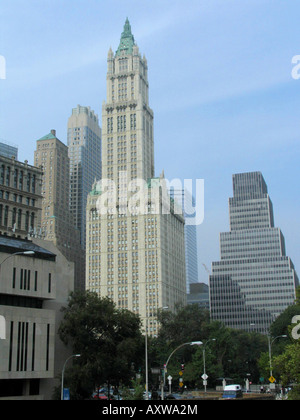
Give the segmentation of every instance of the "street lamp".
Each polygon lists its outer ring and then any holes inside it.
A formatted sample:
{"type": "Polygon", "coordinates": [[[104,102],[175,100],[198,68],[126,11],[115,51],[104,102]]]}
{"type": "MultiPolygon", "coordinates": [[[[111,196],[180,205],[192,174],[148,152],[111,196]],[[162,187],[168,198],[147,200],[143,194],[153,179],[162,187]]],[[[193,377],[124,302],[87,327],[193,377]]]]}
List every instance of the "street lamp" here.
{"type": "MultiPolygon", "coordinates": [[[[0,316],[0,339],[6,339],[6,322],[4,317],[2,316],[0,316]]],[[[14,256],[19,255],[33,255],[36,253],[33,251],[21,251],[12,254],[5,258],[0,264],[0,271],[2,266],[2,265],[5,261],[14,256]]]]}
{"type": "Polygon", "coordinates": [[[190,342],[184,343],[179,346],[172,352],[168,358],[166,363],[164,366],[164,377],[162,389],[162,395],[161,393],[162,399],[163,401],[164,399],[164,391],[165,377],[165,373],[167,369],[167,366],[173,354],[179,349],[187,345],[192,345],[190,346],[199,345],[197,346],[203,345],[203,342],[199,341],[192,341],[194,342],[190,342]]]}
{"type": "MultiPolygon", "coordinates": [[[[148,342],[147,338],[148,328],[148,315],[146,318],[146,323],[145,342],[145,379],[146,385],[145,383],[146,396],[146,400],[149,400],[149,395],[148,376],[148,342]]],[[[167,306],[165,306],[160,309],[164,310],[168,310],[170,308],[167,306]]]]}
{"type": "Polygon", "coordinates": [[[269,352],[269,356],[270,372],[270,379],[273,375],[272,366],[272,346],[276,339],[283,338],[287,338],[287,335],[280,335],[276,337],[271,341],[271,335],[266,336],[268,337],[269,352]]]}
{"type": "Polygon", "coordinates": [[[5,261],[14,256],[19,255],[34,255],[35,253],[35,251],[19,251],[21,252],[17,252],[12,254],[7,257],[0,263],[0,268],[1,266],[5,261]]]}
{"type": "Polygon", "coordinates": [[[205,394],[207,391],[206,392],[207,383],[206,367],[205,353],[206,351],[206,345],[211,341],[216,341],[216,339],[214,338],[212,339],[210,339],[204,344],[203,349],[203,361],[204,373],[203,375],[205,379],[204,380],[204,384],[205,394]]]}
{"type": "Polygon", "coordinates": [[[61,390],[61,400],[64,400],[64,374],[67,362],[72,358],[76,358],[82,356],[79,354],[74,354],[76,355],[72,355],[68,357],[64,364],[62,372],[61,390]]]}

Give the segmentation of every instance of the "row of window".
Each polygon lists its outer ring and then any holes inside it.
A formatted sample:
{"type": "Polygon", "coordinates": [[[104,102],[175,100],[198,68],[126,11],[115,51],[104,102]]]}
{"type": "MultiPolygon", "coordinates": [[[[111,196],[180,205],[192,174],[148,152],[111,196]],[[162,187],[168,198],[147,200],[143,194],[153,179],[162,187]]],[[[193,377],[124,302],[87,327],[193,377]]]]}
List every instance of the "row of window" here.
{"type": "MultiPolygon", "coordinates": [[[[36,342],[38,331],[36,323],[22,322],[15,322],[11,321],[10,325],[9,342],[8,372],[14,371],[18,372],[35,371],[36,355],[36,342]],[[14,361],[13,359],[13,355],[17,355],[14,361]]],[[[43,367],[45,371],[49,371],[50,349],[50,324],[46,324],[45,343],[44,341],[45,348],[45,355],[43,359],[45,363],[43,367]]],[[[40,348],[38,353],[41,353],[40,348]]]]}
{"type": "MultiPolygon", "coordinates": [[[[34,271],[34,275],[29,269],[22,269],[22,267],[19,271],[19,275],[17,277],[17,269],[15,266],[13,269],[12,284],[12,288],[15,289],[18,287],[21,290],[25,290],[29,291],[30,290],[37,291],[38,289],[38,271],[34,271]]],[[[51,293],[52,287],[52,276],[50,272],[48,275],[48,293],[51,293]]]]}
{"type": "Polygon", "coordinates": [[[22,209],[18,209],[16,208],[10,209],[8,205],[4,206],[0,203],[0,225],[7,227],[11,227],[13,229],[17,228],[19,230],[23,229],[27,232],[30,229],[34,229],[35,225],[35,213],[27,211],[23,213],[22,209]],[[22,221],[23,216],[25,215],[24,226],[23,228],[22,221]],[[12,213],[11,218],[11,222],[9,219],[9,215],[10,211],[12,213]]]}
{"type": "MultiPolygon", "coordinates": [[[[126,131],[127,127],[126,122],[126,115],[119,115],[121,116],[117,116],[117,132],[122,132],[126,131]]],[[[114,126],[113,123],[113,117],[108,117],[107,120],[107,133],[109,134],[113,133],[114,126]]],[[[130,114],[130,130],[136,130],[136,114],[130,114]]]]}
{"type": "Polygon", "coordinates": [[[12,188],[23,190],[24,186],[27,192],[35,193],[36,187],[36,175],[29,172],[25,175],[23,170],[20,170],[16,168],[14,169],[13,174],[10,166],[6,166],[2,164],[0,168],[0,185],[11,186],[11,176],[13,181],[12,188]]]}

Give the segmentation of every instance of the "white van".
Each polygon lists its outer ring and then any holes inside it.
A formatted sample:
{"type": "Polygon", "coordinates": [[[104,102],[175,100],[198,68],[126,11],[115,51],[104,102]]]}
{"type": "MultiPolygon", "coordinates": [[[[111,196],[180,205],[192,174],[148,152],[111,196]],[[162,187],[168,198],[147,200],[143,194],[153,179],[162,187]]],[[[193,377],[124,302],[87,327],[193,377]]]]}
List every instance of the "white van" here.
{"type": "Polygon", "coordinates": [[[244,397],[243,396],[242,389],[240,385],[238,385],[234,384],[236,385],[231,385],[225,386],[222,398],[231,399],[235,399],[244,397]]]}

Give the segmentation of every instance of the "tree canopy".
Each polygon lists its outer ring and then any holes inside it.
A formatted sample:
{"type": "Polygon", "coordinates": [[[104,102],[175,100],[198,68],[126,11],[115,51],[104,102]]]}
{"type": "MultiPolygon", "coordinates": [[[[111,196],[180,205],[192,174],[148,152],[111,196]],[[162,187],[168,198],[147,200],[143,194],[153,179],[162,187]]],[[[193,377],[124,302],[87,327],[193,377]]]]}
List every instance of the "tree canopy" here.
{"type": "MultiPolygon", "coordinates": [[[[234,382],[243,384],[246,378],[257,384],[263,376],[268,381],[270,366],[267,336],[253,332],[251,333],[226,327],[220,321],[212,321],[208,311],[194,304],[179,308],[176,313],[161,310],[157,313],[160,327],[157,337],[148,337],[149,389],[159,388],[160,376],[150,370],[155,367],[161,369],[172,352],[179,347],[170,360],[167,374],[173,376],[173,387],[178,386],[180,378],[190,388],[203,388],[203,381],[201,377],[204,372],[204,355],[209,388],[221,384],[223,378],[231,378],[234,382]],[[202,346],[180,345],[201,340],[202,346]],[[183,376],[179,375],[183,368],[183,376]]],[[[64,317],[59,329],[60,336],[64,343],[71,345],[74,353],[80,353],[81,357],[75,361],[73,367],[68,371],[66,376],[73,398],[89,398],[96,386],[106,383],[115,386],[128,385],[141,376],[142,385],[145,377],[145,340],[141,330],[141,321],[139,316],[127,310],[119,310],[110,298],[99,298],[97,294],[88,291],[71,293],[67,307],[63,309],[64,317]]],[[[285,384],[292,382],[299,383],[300,377],[299,340],[293,340],[291,332],[293,327],[291,323],[294,316],[300,314],[300,297],[298,288],[296,302],[282,313],[272,325],[270,329],[271,338],[286,335],[285,339],[275,340],[272,349],[272,360],[275,378],[285,384]]]]}
{"type": "Polygon", "coordinates": [[[132,364],[140,363],[142,355],[142,345],[141,322],[138,316],[129,311],[117,309],[113,301],[107,298],[99,298],[95,293],[87,291],[82,293],[78,292],[71,294],[67,308],[64,308],[64,318],[59,329],[60,337],[65,344],[71,343],[74,352],[81,355],[77,362],[81,367],[79,376],[72,380],[74,388],[78,388],[81,383],[85,384],[86,390],[84,394],[91,394],[96,385],[107,383],[118,385],[120,382],[129,383],[131,378],[131,370],[132,364]]]}

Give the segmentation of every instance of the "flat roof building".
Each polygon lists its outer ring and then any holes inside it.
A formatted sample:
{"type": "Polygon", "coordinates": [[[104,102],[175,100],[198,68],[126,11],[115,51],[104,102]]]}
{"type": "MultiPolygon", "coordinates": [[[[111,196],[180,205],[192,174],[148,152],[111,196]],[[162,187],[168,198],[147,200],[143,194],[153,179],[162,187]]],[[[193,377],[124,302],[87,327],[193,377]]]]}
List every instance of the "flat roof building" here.
{"type": "Polygon", "coordinates": [[[58,385],[64,362],[71,352],[61,341],[58,336],[58,329],[62,316],[61,308],[67,305],[69,293],[74,290],[74,265],[66,259],[52,243],[37,239],[30,241],[0,235],[0,315],[5,324],[5,333],[0,340],[0,399],[52,399],[53,387],[58,385]]]}
{"type": "Polygon", "coordinates": [[[41,227],[41,211],[42,199],[41,190],[42,170],[37,167],[29,165],[27,161],[23,163],[18,161],[14,158],[5,157],[0,155],[0,234],[22,238],[26,238],[39,235],[41,227]]]}

